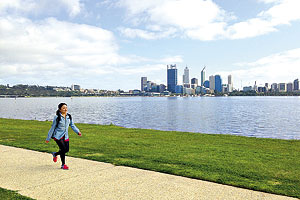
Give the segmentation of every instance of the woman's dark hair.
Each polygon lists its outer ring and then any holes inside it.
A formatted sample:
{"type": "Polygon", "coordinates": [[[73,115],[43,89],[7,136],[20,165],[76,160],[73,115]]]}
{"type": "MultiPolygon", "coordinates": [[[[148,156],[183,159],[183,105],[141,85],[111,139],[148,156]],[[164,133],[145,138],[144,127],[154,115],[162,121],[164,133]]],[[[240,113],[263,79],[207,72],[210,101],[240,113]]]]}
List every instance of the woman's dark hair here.
{"type": "MultiPolygon", "coordinates": [[[[61,119],[60,110],[62,107],[62,106],[66,105],[67,107],[67,104],[65,103],[60,103],[58,106],[58,110],[56,112],[57,118],[56,121],[57,119],[56,123],[57,121],[56,126],[57,127],[59,122],[61,119]]],[[[67,113],[67,114],[69,117],[71,121],[72,119],[71,115],[67,113]]]]}
{"type": "Polygon", "coordinates": [[[60,103],[58,106],[58,111],[57,109],[56,114],[60,119],[60,110],[62,107],[62,106],[66,105],[67,107],[67,104],[65,103],[60,103]]]}

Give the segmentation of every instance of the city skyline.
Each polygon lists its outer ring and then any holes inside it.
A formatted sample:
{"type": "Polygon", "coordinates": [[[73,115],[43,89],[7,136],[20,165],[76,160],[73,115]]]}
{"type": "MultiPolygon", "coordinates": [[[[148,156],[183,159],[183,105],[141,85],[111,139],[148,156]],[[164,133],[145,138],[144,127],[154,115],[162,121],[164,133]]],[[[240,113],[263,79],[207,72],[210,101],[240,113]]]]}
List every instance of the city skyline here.
{"type": "MultiPolygon", "coordinates": [[[[155,1],[141,0],[117,0],[113,1],[103,0],[46,0],[42,2],[35,0],[1,0],[0,8],[0,84],[59,85],[79,84],[84,88],[99,88],[110,90],[140,88],[139,81],[142,76],[160,84],[167,83],[167,73],[164,66],[176,63],[179,75],[183,72],[185,67],[189,67],[190,78],[197,78],[201,83],[201,71],[206,66],[206,74],[212,75],[219,74],[224,80],[230,73],[234,78],[234,87],[241,90],[244,86],[253,85],[256,80],[258,85],[266,83],[292,81],[300,75],[300,0],[248,0],[244,1],[234,0],[159,0],[155,1]]],[[[178,76],[178,83],[183,82],[182,78],[178,76]]]]}
{"type": "MultiPolygon", "coordinates": [[[[189,69],[186,65],[182,77],[182,83],[178,83],[178,73],[176,64],[171,65],[167,65],[167,86],[164,84],[158,84],[151,81],[147,81],[147,77],[141,77],[141,92],[150,92],[163,93],[167,91],[174,94],[182,94],[195,95],[204,94],[211,93],[209,94],[218,93],[230,93],[235,91],[239,91],[241,89],[234,88],[233,79],[231,73],[227,78],[227,82],[222,80],[221,76],[217,74],[215,75],[211,75],[206,79],[205,73],[206,65],[201,71],[201,81],[198,85],[198,78],[193,78],[189,79],[189,69]]],[[[245,92],[250,91],[254,91],[259,93],[274,92],[299,92],[299,80],[298,78],[293,81],[276,83],[272,82],[271,84],[265,82],[263,86],[258,84],[255,80],[253,87],[252,85],[242,87],[241,91],[245,92]]]]}

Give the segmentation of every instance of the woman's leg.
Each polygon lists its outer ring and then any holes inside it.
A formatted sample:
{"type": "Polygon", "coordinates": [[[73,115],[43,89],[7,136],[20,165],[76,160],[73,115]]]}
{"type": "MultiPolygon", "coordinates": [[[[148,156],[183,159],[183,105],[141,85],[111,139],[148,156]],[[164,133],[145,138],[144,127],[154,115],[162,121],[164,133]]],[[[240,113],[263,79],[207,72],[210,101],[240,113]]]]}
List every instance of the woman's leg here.
{"type": "Polygon", "coordinates": [[[63,166],[65,163],[65,155],[69,150],[69,141],[65,141],[62,139],[60,140],[56,140],[57,145],[58,145],[60,150],[58,151],[60,152],[55,153],[56,157],[58,155],[60,155],[62,163],[63,166]]]}

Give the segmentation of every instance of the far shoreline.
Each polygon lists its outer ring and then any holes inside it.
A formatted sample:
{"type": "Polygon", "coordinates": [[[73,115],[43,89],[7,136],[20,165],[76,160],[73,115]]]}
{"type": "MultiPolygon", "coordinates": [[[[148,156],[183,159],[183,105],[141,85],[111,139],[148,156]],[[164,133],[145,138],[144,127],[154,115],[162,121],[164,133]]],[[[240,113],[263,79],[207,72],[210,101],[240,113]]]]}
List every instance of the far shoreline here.
{"type": "Polygon", "coordinates": [[[27,98],[85,98],[89,97],[100,98],[115,98],[130,97],[134,98],[135,97],[139,97],[152,98],[156,97],[165,98],[176,98],[174,97],[181,98],[188,98],[207,97],[211,98],[214,97],[255,97],[300,97],[300,94],[299,96],[297,95],[238,95],[232,96],[228,95],[216,96],[213,95],[209,96],[210,95],[204,96],[206,95],[198,96],[133,96],[127,95],[129,96],[97,96],[93,95],[89,96],[16,96],[12,95],[2,96],[0,94],[0,99],[8,99],[27,98]]]}

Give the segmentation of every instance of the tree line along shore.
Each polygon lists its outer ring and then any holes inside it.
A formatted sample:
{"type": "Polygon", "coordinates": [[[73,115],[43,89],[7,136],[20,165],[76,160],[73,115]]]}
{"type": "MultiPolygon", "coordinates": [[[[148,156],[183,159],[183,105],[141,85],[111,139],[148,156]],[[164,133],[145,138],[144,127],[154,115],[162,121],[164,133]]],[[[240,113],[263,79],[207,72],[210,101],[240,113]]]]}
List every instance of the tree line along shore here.
{"type": "MultiPolygon", "coordinates": [[[[179,94],[166,93],[168,94],[160,93],[156,93],[150,92],[144,93],[138,92],[134,90],[126,92],[122,90],[113,91],[105,90],[97,90],[95,89],[79,91],[81,90],[72,90],[69,88],[64,87],[48,86],[28,85],[24,85],[18,84],[20,85],[15,85],[11,87],[7,85],[0,85],[0,98],[7,98],[30,97],[55,97],[90,96],[108,97],[125,96],[183,96],[179,94]]],[[[204,94],[207,96],[250,96],[300,96],[300,92],[274,92],[268,91],[264,92],[250,91],[238,91],[236,90],[227,94],[221,93],[216,93],[212,95],[208,94],[204,94]]],[[[202,96],[203,94],[196,96],[202,96]]]]}

